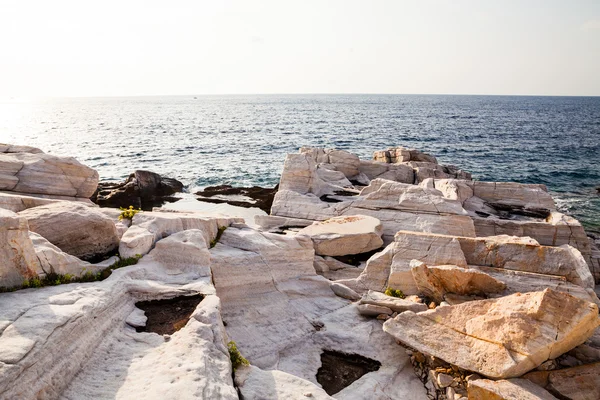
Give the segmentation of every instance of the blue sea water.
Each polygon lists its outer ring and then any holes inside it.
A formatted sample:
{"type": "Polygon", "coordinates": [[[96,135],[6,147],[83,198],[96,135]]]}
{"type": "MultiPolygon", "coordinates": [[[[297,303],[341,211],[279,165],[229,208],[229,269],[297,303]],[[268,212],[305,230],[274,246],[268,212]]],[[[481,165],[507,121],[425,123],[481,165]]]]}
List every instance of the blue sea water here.
{"type": "Polygon", "coordinates": [[[54,99],[31,101],[0,101],[0,141],[36,146],[51,154],[75,156],[82,162],[98,170],[102,180],[120,180],[136,169],[147,169],[182,180],[190,190],[210,185],[228,183],[235,185],[273,185],[277,183],[285,155],[305,145],[345,149],[369,160],[373,151],[399,145],[417,148],[436,155],[441,162],[453,164],[471,172],[476,179],[546,184],[555,197],[560,208],[582,221],[587,228],[600,231],[600,197],[595,188],[600,186],[600,97],[456,96],[417,95],[229,95],[225,96],[200,96],[54,99]]]}

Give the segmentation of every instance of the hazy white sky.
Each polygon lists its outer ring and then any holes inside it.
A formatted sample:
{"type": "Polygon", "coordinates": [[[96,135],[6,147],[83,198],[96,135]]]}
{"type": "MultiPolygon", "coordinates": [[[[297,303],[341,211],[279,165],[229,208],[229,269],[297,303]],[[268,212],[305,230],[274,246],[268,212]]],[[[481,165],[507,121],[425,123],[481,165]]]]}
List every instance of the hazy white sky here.
{"type": "Polygon", "coordinates": [[[95,1],[33,0],[0,0],[0,96],[89,96],[259,93],[391,93],[600,95],[600,0],[388,0],[262,0],[258,1],[144,0],[95,1]]]}

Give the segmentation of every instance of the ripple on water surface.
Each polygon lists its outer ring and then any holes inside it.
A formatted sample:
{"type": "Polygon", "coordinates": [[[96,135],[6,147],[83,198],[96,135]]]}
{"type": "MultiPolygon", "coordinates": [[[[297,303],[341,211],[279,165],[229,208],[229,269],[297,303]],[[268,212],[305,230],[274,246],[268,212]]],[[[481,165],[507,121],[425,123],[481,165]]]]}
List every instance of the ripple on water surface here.
{"type": "Polygon", "coordinates": [[[472,172],[477,179],[546,184],[555,196],[562,210],[570,212],[590,228],[600,229],[600,200],[595,189],[600,183],[600,98],[586,97],[437,96],[399,95],[274,95],[270,96],[196,96],[120,98],[59,99],[31,102],[0,103],[0,141],[36,146],[51,154],[71,155],[98,170],[102,179],[122,179],[136,168],[146,168],[181,180],[192,188],[224,183],[236,185],[273,185],[277,183],[286,153],[296,151],[301,146],[335,147],[351,151],[363,158],[371,158],[372,151],[394,145],[415,147],[436,155],[441,162],[454,164],[472,172]]]}

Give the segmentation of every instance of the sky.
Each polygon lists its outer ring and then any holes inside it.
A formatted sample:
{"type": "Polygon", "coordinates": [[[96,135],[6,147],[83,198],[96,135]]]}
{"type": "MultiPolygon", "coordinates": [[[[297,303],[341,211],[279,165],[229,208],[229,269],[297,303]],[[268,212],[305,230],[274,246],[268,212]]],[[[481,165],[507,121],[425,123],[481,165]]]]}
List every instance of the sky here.
{"type": "Polygon", "coordinates": [[[118,0],[89,1],[41,0],[0,0],[0,97],[181,95],[224,94],[310,93],[480,94],[517,95],[600,95],[600,0],[378,0],[238,0],[118,0]]]}

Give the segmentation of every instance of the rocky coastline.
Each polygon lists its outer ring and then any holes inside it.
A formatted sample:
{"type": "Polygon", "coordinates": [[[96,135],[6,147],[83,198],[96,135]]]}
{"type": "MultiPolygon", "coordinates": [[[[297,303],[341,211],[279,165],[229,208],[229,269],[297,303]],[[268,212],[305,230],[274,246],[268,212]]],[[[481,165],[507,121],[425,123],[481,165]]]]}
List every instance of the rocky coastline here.
{"type": "Polygon", "coordinates": [[[212,187],[198,193],[198,200],[265,209],[250,225],[239,217],[166,210],[159,206],[185,188],[181,182],[147,171],[136,171],[122,184],[99,184],[99,173],[70,157],[57,157],[32,147],[0,144],[0,288],[0,399],[367,399],[600,399],[600,254],[598,237],[587,233],[577,220],[558,211],[544,185],[478,181],[456,166],[439,164],[435,156],[399,146],[373,152],[373,160],[363,160],[348,151],[304,147],[286,156],[279,184],[275,189],[212,187]]]}

